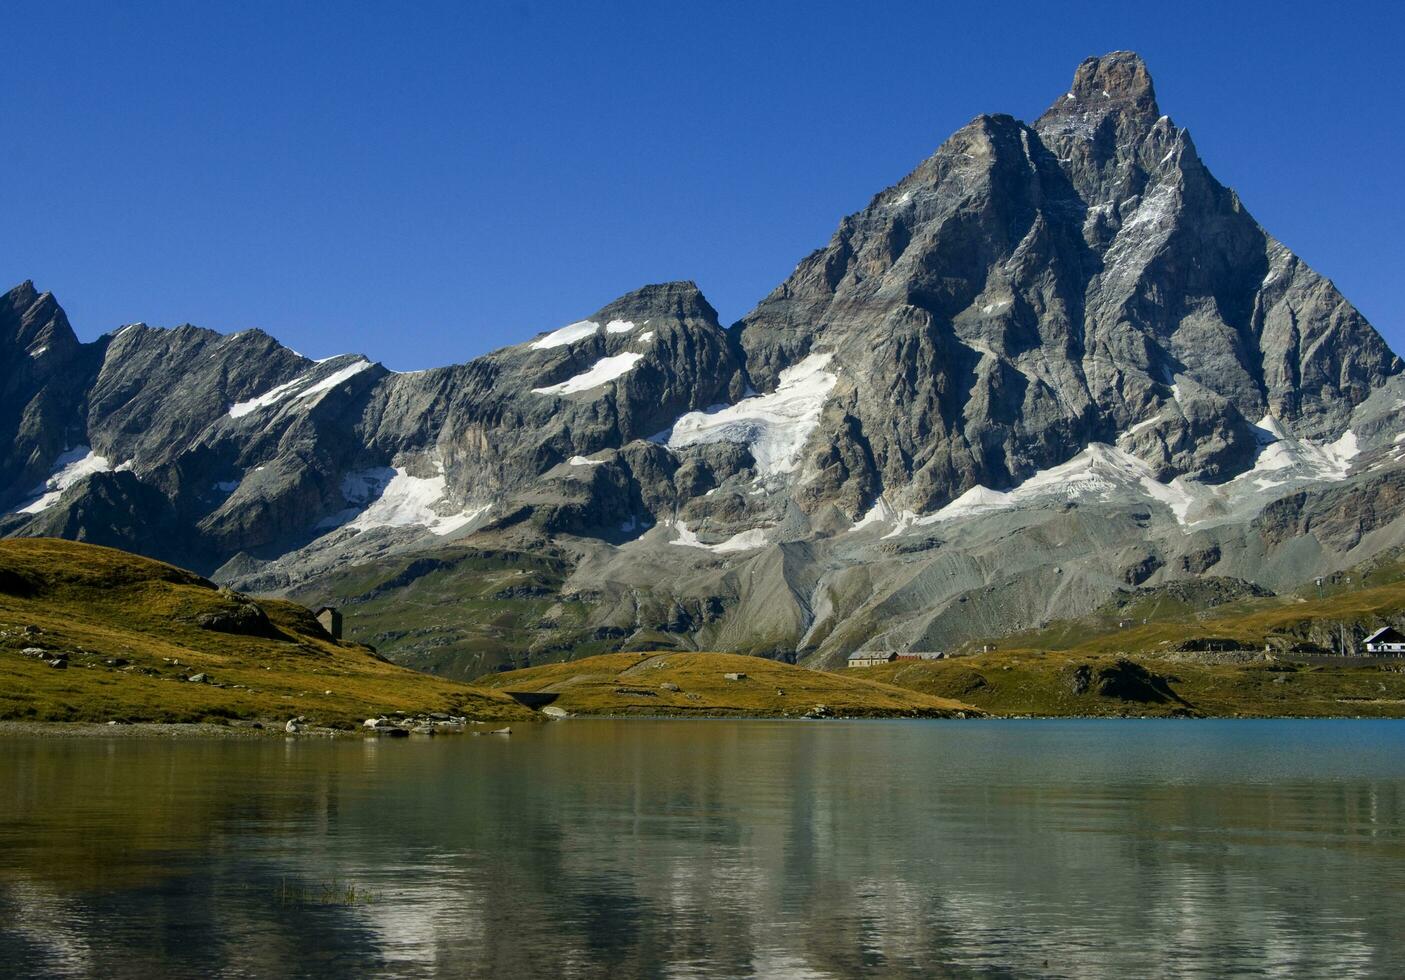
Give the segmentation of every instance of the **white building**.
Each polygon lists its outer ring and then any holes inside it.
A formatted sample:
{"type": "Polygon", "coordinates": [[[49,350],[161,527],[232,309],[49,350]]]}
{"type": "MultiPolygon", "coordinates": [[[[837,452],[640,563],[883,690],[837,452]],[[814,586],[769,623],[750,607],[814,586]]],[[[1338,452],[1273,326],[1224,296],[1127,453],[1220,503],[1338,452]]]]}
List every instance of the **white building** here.
{"type": "Polygon", "coordinates": [[[1405,635],[1393,627],[1388,626],[1380,629],[1368,636],[1365,640],[1366,651],[1370,654],[1382,654],[1405,655],[1405,635]]]}

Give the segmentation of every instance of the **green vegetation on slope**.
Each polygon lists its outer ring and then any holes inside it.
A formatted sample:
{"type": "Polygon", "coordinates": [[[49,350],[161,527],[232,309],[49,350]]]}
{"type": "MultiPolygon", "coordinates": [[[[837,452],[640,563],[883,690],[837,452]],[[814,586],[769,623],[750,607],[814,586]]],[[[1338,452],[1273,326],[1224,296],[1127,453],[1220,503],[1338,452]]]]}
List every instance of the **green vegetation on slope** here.
{"type": "Polygon", "coordinates": [[[1290,595],[1264,596],[1211,579],[1135,591],[1094,616],[1054,623],[1042,629],[1000,638],[997,651],[939,661],[903,661],[855,671],[863,676],[939,696],[959,698],[992,713],[1045,715],[1330,716],[1405,717],[1405,660],[1361,663],[1331,657],[1332,650],[1357,651],[1361,639],[1382,625],[1400,623],[1405,612],[1405,575],[1396,561],[1355,569],[1290,595]],[[1206,595],[1224,600],[1206,609],[1206,595]]]}
{"type": "Polygon", "coordinates": [[[790,717],[819,716],[867,717],[947,717],[958,713],[980,714],[967,703],[947,697],[934,696],[851,675],[818,671],[765,659],[732,654],[673,652],[649,654],[617,653],[480,677],[478,683],[503,691],[556,694],[550,705],[574,714],[608,715],[790,717]],[[743,674],[741,679],[728,679],[726,674],[743,674]]]}
{"type": "Polygon", "coordinates": [[[346,568],[293,593],[293,598],[310,603],[329,602],[346,608],[346,630],[351,638],[372,644],[394,662],[427,672],[465,680],[507,666],[532,661],[559,660],[605,652],[618,645],[619,636],[608,631],[602,634],[585,626],[589,608],[585,602],[562,602],[557,596],[571,567],[562,557],[505,549],[448,547],[427,555],[390,557],[346,568]]]}
{"type": "Polygon", "coordinates": [[[860,676],[940,697],[957,697],[991,714],[1049,716],[1321,717],[1405,717],[1405,666],[1337,666],[1274,661],[1222,664],[1070,651],[1013,650],[929,662],[899,662],[853,671],[860,676]]]}
{"type": "Polygon", "coordinates": [[[501,694],[426,676],[386,662],[365,646],[331,640],[307,608],[283,600],[252,600],[175,567],[112,549],[53,539],[0,540],[0,719],[47,721],[149,721],[180,722],[307,717],[311,722],[335,726],[355,725],[372,714],[442,712],[489,720],[531,717],[501,694]]]}
{"type": "MultiPolygon", "coordinates": [[[[1360,653],[1363,638],[1383,625],[1405,625],[1405,567],[1393,559],[1327,577],[1320,588],[1312,583],[1294,592],[1267,596],[1250,594],[1241,581],[1212,578],[1186,581],[1132,591],[1093,615],[1049,624],[1041,629],[1007,635],[994,641],[1001,648],[1135,653],[1151,655],[1198,648],[1269,650],[1280,655],[1305,654],[1360,653]]],[[[979,642],[967,647],[979,650],[979,642]]]]}

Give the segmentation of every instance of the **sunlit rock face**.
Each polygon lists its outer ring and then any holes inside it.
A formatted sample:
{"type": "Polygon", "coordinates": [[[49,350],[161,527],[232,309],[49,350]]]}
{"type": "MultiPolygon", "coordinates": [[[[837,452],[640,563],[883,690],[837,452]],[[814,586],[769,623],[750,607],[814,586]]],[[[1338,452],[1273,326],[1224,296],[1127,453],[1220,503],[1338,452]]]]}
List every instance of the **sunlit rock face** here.
{"type": "Polygon", "coordinates": [[[1202,162],[1189,134],[1161,112],[1147,66],[1133,53],[1115,52],[1078,65],[1072,84],[1033,125],[1002,115],[975,117],[902,180],[880,193],[739,322],[727,329],[693,283],[648,285],[595,312],[465,364],[399,375],[354,354],[313,362],[262,334],[132,325],[80,345],[55,299],[25,283],[0,298],[0,452],[5,452],[3,533],[76,537],[183,562],[241,587],[361,603],[360,636],[418,665],[461,673],[628,646],[730,649],[833,664],[864,643],[925,650],[1095,609],[1122,588],[1214,573],[1281,589],[1403,543],[1397,525],[1402,362],[1335,288],[1265,232],[1202,162]],[[438,626],[410,629],[399,618],[409,596],[438,611],[438,626]],[[1343,508],[1369,500],[1353,524],[1343,508]]]}

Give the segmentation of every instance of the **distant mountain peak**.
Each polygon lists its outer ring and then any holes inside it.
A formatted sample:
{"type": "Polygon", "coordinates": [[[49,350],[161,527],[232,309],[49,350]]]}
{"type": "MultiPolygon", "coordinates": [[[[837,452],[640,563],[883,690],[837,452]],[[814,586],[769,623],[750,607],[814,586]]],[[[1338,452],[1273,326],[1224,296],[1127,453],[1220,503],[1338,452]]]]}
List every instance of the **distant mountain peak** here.
{"type": "Polygon", "coordinates": [[[1150,73],[1141,57],[1131,51],[1117,51],[1098,57],[1087,58],[1077,66],[1070,89],[1056,100],[1034,125],[1042,133],[1075,130],[1090,135],[1102,120],[1117,119],[1117,130],[1124,136],[1143,133],[1161,116],[1150,73]]]}
{"type": "Polygon", "coordinates": [[[1156,101],[1152,78],[1143,59],[1133,51],[1116,51],[1099,57],[1088,57],[1076,69],[1070,93],[1076,101],[1128,100],[1155,111],[1156,101]]]}
{"type": "Polygon", "coordinates": [[[644,286],[616,299],[595,314],[595,318],[607,320],[616,317],[630,317],[671,316],[716,321],[716,312],[693,281],[682,280],[644,286]]]}

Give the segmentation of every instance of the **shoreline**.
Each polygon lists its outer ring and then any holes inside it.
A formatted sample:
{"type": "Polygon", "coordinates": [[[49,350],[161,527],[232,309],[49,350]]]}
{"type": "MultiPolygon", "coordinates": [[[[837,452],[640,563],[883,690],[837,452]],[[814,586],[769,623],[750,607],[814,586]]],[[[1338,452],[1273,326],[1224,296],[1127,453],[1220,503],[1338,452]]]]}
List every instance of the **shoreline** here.
{"type": "MultiPolygon", "coordinates": [[[[279,727],[254,728],[249,724],[146,722],[122,723],[0,720],[0,738],[102,739],[106,738],[175,740],[190,739],[250,740],[255,739],[364,739],[385,737],[372,731],[319,728],[290,733],[279,727]]],[[[890,722],[925,722],[1108,721],[1198,722],[1215,721],[1364,721],[1405,722],[1404,718],[1361,715],[1232,715],[1195,717],[1159,715],[989,715],[966,718],[869,716],[815,719],[758,715],[640,715],[592,714],[574,716],[556,721],[595,721],[674,722],[678,721],[831,722],[875,721],[890,722]]],[[[467,736],[473,732],[443,732],[419,738],[467,736]]]]}

